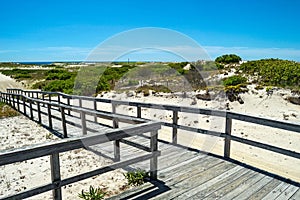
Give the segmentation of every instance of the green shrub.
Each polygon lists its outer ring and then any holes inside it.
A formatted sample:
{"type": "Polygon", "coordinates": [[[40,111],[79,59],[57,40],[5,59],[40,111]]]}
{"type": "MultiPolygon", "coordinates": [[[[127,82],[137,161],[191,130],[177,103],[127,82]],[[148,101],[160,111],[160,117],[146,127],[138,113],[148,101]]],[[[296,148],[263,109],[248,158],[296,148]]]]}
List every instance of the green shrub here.
{"type": "Polygon", "coordinates": [[[138,170],[125,173],[124,174],[124,175],[128,182],[128,185],[133,186],[137,186],[142,185],[145,181],[145,179],[149,177],[149,173],[143,170],[139,169],[138,170]]]}
{"type": "Polygon", "coordinates": [[[292,61],[276,59],[261,59],[263,60],[251,61],[242,64],[239,69],[243,71],[246,74],[251,75],[257,77],[257,81],[259,84],[267,86],[270,85],[282,87],[291,87],[296,89],[300,87],[300,64],[296,62],[292,61]]]}
{"type": "Polygon", "coordinates": [[[241,84],[245,84],[247,82],[247,78],[243,77],[239,75],[236,75],[223,79],[223,85],[226,86],[235,86],[241,84]]]}
{"type": "Polygon", "coordinates": [[[83,189],[81,192],[78,196],[82,199],[87,200],[100,200],[105,198],[103,197],[107,194],[100,188],[96,188],[96,189],[92,186],[90,186],[89,191],[85,192],[83,189]]]}
{"type": "Polygon", "coordinates": [[[242,59],[238,56],[234,54],[225,54],[227,55],[223,55],[216,58],[215,61],[217,63],[229,64],[232,63],[239,63],[242,59]]]}

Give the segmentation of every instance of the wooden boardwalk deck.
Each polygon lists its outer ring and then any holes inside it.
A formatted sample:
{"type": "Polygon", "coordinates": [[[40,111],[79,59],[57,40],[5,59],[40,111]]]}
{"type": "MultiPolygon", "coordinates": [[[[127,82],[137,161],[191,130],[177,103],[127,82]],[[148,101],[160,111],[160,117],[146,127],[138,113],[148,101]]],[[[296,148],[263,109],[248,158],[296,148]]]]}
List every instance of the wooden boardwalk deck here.
{"type": "MultiPolygon", "coordinates": [[[[230,159],[231,158],[207,154],[198,150],[189,149],[176,144],[160,141],[158,144],[158,149],[161,153],[158,159],[158,180],[152,180],[143,185],[124,192],[122,194],[109,198],[112,199],[296,199],[300,199],[300,184],[238,162],[230,159]]],[[[143,136],[135,136],[125,139],[121,139],[120,148],[120,159],[124,160],[141,156],[146,155],[147,151],[128,145],[129,141],[150,148],[150,133],[144,133],[143,136]]],[[[74,115],[65,115],[65,120],[71,122],[67,125],[68,137],[82,136],[82,126],[77,126],[82,123],[80,115],[70,112],[74,115]]],[[[100,155],[113,159],[115,158],[114,141],[94,145],[89,147],[90,150],[100,155]]],[[[51,115],[53,116],[52,123],[52,132],[64,137],[64,132],[62,124],[60,111],[51,109],[51,115]]],[[[87,135],[104,132],[112,128],[97,123],[92,120],[86,121],[87,135]]],[[[149,171],[150,169],[149,160],[148,160],[125,166],[125,170],[131,170],[139,168],[149,171]]],[[[41,122],[46,128],[49,124],[48,111],[47,107],[40,107],[39,110],[47,114],[41,116],[41,122]]],[[[30,113],[28,102],[27,105],[26,115],[36,121],[40,120],[37,112],[30,113]]],[[[31,108],[38,110],[37,104],[33,104],[31,108]]]]}
{"type": "MultiPolygon", "coordinates": [[[[243,164],[224,159],[220,157],[191,150],[169,144],[159,142],[158,150],[161,150],[161,156],[158,157],[158,181],[151,181],[139,187],[134,188],[119,195],[109,198],[110,200],[129,199],[159,199],[163,200],[168,199],[259,199],[300,199],[300,189],[298,183],[290,182],[279,177],[243,164]]],[[[140,168],[148,170],[148,162],[143,162],[134,165],[133,168],[140,168]]],[[[125,145],[121,145],[123,156],[125,157],[133,153],[125,150],[130,148],[125,145]]],[[[144,139],[138,138],[134,138],[135,142],[143,143],[144,139]]]]}

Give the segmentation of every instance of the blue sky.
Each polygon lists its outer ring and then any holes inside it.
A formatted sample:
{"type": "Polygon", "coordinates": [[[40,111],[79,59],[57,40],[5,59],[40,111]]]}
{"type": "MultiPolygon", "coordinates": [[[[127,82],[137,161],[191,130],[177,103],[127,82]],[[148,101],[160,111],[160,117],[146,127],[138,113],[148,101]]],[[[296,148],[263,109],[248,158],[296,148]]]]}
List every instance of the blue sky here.
{"type": "Polygon", "coordinates": [[[125,1],[75,0],[71,1],[45,0],[41,1],[35,0],[5,0],[1,0],[0,25],[0,61],[44,61],[85,60],[91,50],[108,38],[123,31],[144,27],[158,27],[170,29],[183,33],[198,42],[207,51],[211,58],[227,53],[235,53],[241,56],[244,60],[248,60],[271,57],[300,61],[300,24],[299,15],[300,1],[296,0],[254,0],[250,1],[226,0],[205,1],[197,0],[174,1],[166,0],[131,0],[125,1]]]}

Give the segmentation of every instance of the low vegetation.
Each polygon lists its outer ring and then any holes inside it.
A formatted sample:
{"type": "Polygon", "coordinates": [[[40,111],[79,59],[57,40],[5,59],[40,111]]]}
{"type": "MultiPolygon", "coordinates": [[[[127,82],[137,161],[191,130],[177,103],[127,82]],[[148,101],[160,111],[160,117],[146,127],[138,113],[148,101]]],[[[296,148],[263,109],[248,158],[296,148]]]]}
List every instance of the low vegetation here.
{"type": "Polygon", "coordinates": [[[250,61],[242,64],[239,68],[243,73],[253,77],[255,82],[261,85],[266,86],[288,87],[289,88],[300,89],[300,63],[292,61],[276,59],[262,59],[264,60],[250,61]]]}
{"type": "Polygon", "coordinates": [[[19,114],[18,112],[13,109],[9,106],[4,103],[0,102],[0,119],[10,117],[18,116],[19,114]]]}
{"type": "Polygon", "coordinates": [[[95,188],[92,186],[90,186],[89,191],[84,191],[83,189],[79,195],[78,194],[79,198],[86,200],[99,200],[104,199],[104,198],[106,194],[102,189],[98,187],[99,188],[95,188]]]}
{"type": "Polygon", "coordinates": [[[124,175],[128,182],[128,185],[133,186],[138,186],[144,184],[146,180],[149,176],[149,173],[143,170],[139,169],[135,171],[129,171],[131,172],[124,173],[124,175]]]}

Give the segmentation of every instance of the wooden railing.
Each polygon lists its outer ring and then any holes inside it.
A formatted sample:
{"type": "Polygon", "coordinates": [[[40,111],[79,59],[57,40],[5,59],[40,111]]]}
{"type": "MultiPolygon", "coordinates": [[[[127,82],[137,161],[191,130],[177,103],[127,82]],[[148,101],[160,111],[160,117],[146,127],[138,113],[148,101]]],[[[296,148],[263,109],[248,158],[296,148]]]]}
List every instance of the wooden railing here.
{"type": "Polygon", "coordinates": [[[202,134],[225,138],[224,143],[224,158],[230,158],[231,141],[234,141],[271,151],[288,156],[300,159],[300,153],[268,144],[266,144],[256,141],[245,139],[231,134],[233,128],[232,125],[232,121],[235,120],[271,127],[300,133],[300,124],[275,120],[253,116],[246,115],[228,111],[224,111],[208,109],[187,107],[181,106],[146,103],[126,101],[122,101],[107,99],[90,97],[70,95],[58,92],[35,91],[15,89],[8,89],[6,92],[16,94],[25,94],[36,98],[40,98],[44,99],[47,94],[49,100],[53,102],[60,102],[63,98],[67,101],[66,105],[70,105],[70,101],[71,99],[79,101],[79,107],[83,105],[82,101],[86,101],[93,102],[93,108],[87,108],[98,112],[97,102],[107,103],[111,104],[113,112],[116,112],[116,105],[123,105],[132,106],[136,107],[137,113],[136,117],[141,118],[142,114],[142,108],[147,108],[171,111],[173,114],[172,119],[173,119],[172,123],[164,122],[162,124],[168,127],[172,127],[172,133],[173,143],[177,145],[177,129],[180,129],[202,134]],[[203,115],[215,116],[225,118],[225,128],[224,132],[208,130],[204,129],[181,125],[179,125],[177,120],[179,112],[184,113],[202,114],[203,115]],[[56,99],[50,98],[57,95],[56,99]]]}
{"type": "Polygon", "coordinates": [[[13,93],[12,92],[6,93],[0,92],[0,101],[8,104],[20,112],[28,116],[29,118],[34,119],[33,111],[37,111],[38,117],[37,122],[41,123],[41,114],[48,116],[48,127],[52,128],[52,118],[60,119],[62,123],[63,135],[65,139],[58,142],[54,142],[31,147],[15,149],[12,151],[0,151],[0,166],[6,165],[44,156],[50,155],[51,175],[52,182],[48,184],[32,189],[27,190],[14,195],[2,199],[21,199],[26,198],[48,191],[52,190],[54,199],[62,199],[61,192],[61,187],[97,175],[119,168],[150,159],[150,176],[153,180],[157,178],[157,158],[160,154],[157,143],[158,139],[157,133],[161,126],[160,122],[155,122],[147,120],[126,116],[104,112],[97,111],[63,104],[59,102],[52,102],[50,96],[50,101],[43,100],[36,98],[28,97],[29,92],[22,92],[13,93]],[[96,144],[100,144],[114,140],[114,156],[116,163],[109,166],[91,171],[62,180],[60,174],[60,169],[59,154],[63,152],[69,151],[80,148],[85,148],[96,144]],[[126,142],[125,138],[142,134],[150,131],[150,147],[139,145],[141,144],[129,143],[128,144],[148,152],[148,154],[124,161],[120,161],[120,153],[119,142],[122,141],[126,142]],[[112,129],[104,131],[101,135],[95,135],[91,136],[87,135],[86,115],[90,115],[99,118],[108,119],[114,121],[115,127],[112,129]],[[80,113],[81,119],[82,137],[74,139],[68,138],[67,131],[67,123],[78,127],[79,125],[73,124],[65,119],[66,111],[70,111],[80,113]],[[51,111],[55,108],[60,110],[61,116],[60,118],[51,114],[51,111]],[[118,122],[133,124],[123,128],[118,128],[118,122]],[[48,112],[41,112],[41,106],[46,107],[48,112]],[[26,109],[29,109],[29,115],[27,115],[26,109]],[[32,105],[36,106],[35,110],[32,105]]]}

